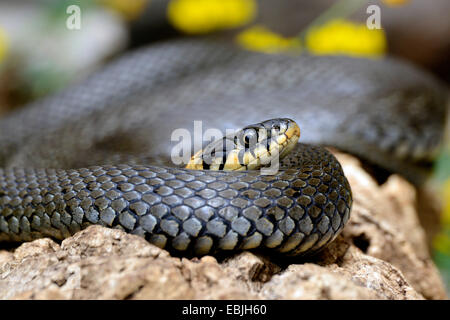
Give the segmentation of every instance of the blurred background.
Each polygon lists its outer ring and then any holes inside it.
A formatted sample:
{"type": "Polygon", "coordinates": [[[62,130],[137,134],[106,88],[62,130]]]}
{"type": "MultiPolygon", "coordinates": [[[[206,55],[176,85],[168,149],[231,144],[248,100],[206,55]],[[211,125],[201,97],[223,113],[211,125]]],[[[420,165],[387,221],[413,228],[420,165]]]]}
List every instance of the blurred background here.
{"type": "MultiPolygon", "coordinates": [[[[154,42],[177,37],[204,37],[213,34],[246,49],[274,54],[278,53],[295,54],[301,52],[319,55],[344,55],[375,58],[389,54],[408,60],[432,72],[448,86],[450,81],[450,0],[377,0],[184,0],[26,0],[16,1],[1,0],[0,5],[0,117],[33,101],[55,92],[72,83],[80,80],[99,69],[103,64],[126,51],[154,42]],[[378,12],[382,28],[369,30],[366,23],[376,25],[378,12]]],[[[434,166],[432,185],[440,195],[441,211],[439,229],[431,235],[432,252],[435,261],[440,269],[448,289],[450,288],[450,142],[450,135],[448,131],[445,145],[434,166]]]]}

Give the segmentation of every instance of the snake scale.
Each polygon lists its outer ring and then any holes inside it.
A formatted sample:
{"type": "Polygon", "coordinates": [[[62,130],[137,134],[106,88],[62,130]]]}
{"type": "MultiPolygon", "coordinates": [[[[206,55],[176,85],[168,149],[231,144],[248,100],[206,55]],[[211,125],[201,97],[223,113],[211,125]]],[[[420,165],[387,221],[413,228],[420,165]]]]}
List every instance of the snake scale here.
{"type": "Polygon", "coordinates": [[[183,39],[163,42],[125,54],[87,78],[54,95],[33,103],[0,120],[0,241],[27,241],[42,237],[65,238],[93,223],[120,229],[142,236],[152,243],[176,253],[200,255],[222,251],[262,248],[288,255],[299,255],[317,251],[335,238],[349,218],[352,200],[351,189],[336,158],[322,146],[334,146],[391,171],[399,172],[418,184],[427,173],[423,165],[432,160],[442,140],[447,108],[446,92],[432,76],[406,63],[392,58],[366,59],[335,57],[269,55],[244,51],[214,39],[183,39]],[[189,170],[173,164],[170,159],[174,145],[179,142],[172,135],[175,129],[184,128],[195,138],[194,130],[241,128],[248,124],[279,117],[296,119],[302,131],[302,141],[283,161],[276,175],[261,175],[258,170],[230,171],[189,170]]]}

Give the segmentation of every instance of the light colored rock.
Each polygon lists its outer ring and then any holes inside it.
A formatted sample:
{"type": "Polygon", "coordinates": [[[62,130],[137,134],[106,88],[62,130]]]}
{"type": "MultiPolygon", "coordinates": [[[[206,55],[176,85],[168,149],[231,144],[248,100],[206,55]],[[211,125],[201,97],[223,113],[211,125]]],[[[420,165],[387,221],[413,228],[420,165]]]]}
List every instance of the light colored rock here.
{"type": "Polygon", "coordinates": [[[282,274],[274,276],[272,280],[264,286],[262,292],[266,298],[273,299],[392,299],[423,299],[405,280],[400,271],[391,265],[378,259],[363,254],[357,249],[351,246],[344,257],[344,261],[349,261],[341,265],[334,264],[327,266],[320,266],[311,263],[290,265],[282,274]]]}
{"type": "Polygon", "coordinates": [[[352,187],[354,200],[351,219],[343,232],[344,237],[353,241],[364,253],[390,263],[401,271],[409,283],[426,298],[433,299],[441,299],[446,298],[445,289],[436,267],[430,258],[427,243],[427,239],[424,231],[420,224],[417,211],[417,193],[415,188],[399,175],[391,175],[383,185],[378,186],[374,179],[357,164],[356,159],[345,154],[338,154],[337,156],[352,187]]]}
{"type": "Polygon", "coordinates": [[[63,241],[60,245],[49,239],[43,239],[23,244],[14,250],[0,251],[0,299],[7,299],[424,299],[446,299],[445,291],[436,268],[429,257],[424,231],[420,226],[415,205],[417,195],[414,187],[398,176],[393,175],[381,187],[360,167],[359,161],[349,155],[337,153],[352,187],[354,202],[351,218],[341,235],[329,246],[314,257],[283,259],[250,252],[238,253],[219,262],[212,256],[190,259],[173,257],[139,237],[117,230],[94,226],[90,227],[63,241]]]}

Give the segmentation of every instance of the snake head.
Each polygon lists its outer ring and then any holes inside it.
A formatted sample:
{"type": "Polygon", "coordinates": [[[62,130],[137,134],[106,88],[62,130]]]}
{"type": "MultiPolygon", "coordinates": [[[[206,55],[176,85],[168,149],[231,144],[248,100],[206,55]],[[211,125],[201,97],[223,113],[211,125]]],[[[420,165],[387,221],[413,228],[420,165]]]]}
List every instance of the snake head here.
{"type": "Polygon", "coordinates": [[[227,170],[232,171],[251,170],[255,170],[268,165],[274,157],[284,158],[294,147],[297,143],[300,136],[300,130],[295,121],[287,118],[276,118],[249,125],[233,133],[211,143],[202,150],[198,151],[191,159],[186,168],[197,170],[227,170]]]}

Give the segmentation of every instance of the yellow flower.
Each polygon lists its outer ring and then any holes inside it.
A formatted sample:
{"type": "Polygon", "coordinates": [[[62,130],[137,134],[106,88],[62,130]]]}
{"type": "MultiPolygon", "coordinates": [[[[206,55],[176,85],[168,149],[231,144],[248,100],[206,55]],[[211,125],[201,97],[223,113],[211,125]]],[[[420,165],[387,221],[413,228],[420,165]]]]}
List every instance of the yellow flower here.
{"type": "Polygon", "coordinates": [[[0,26],[0,63],[3,61],[6,56],[6,55],[8,48],[8,42],[6,34],[0,26]]]}
{"type": "Polygon", "coordinates": [[[384,0],[382,1],[388,5],[393,6],[395,6],[402,5],[410,1],[411,0],[384,0]]]}
{"type": "Polygon", "coordinates": [[[442,219],[442,224],[445,225],[450,226],[450,178],[445,181],[443,189],[444,209],[442,219]]]}
{"type": "Polygon", "coordinates": [[[438,251],[445,253],[450,254],[450,178],[445,181],[443,188],[444,207],[442,216],[441,221],[441,225],[443,226],[443,230],[433,239],[433,247],[438,251]]]}
{"type": "Polygon", "coordinates": [[[139,15],[144,9],[149,1],[150,0],[99,0],[100,3],[112,9],[117,12],[126,19],[131,20],[139,16],[139,15]]]}
{"type": "Polygon", "coordinates": [[[445,233],[446,232],[442,232],[435,236],[433,240],[433,248],[441,253],[450,254],[450,236],[449,232],[445,233]]]}
{"type": "Polygon", "coordinates": [[[237,43],[247,50],[251,50],[256,51],[267,53],[273,53],[293,51],[298,52],[301,50],[301,46],[300,39],[296,37],[288,38],[273,32],[263,26],[257,25],[243,31],[237,35],[236,39],[237,43]]]}
{"type": "Polygon", "coordinates": [[[365,24],[359,24],[340,19],[334,19],[320,26],[311,28],[306,35],[306,47],[313,53],[319,55],[339,54],[355,56],[379,56],[385,53],[387,45],[386,38],[383,30],[379,29],[369,30],[365,24]]]}
{"type": "Polygon", "coordinates": [[[172,0],[169,4],[167,10],[168,19],[173,26],[183,32],[190,34],[202,34],[224,29],[228,29],[244,25],[253,19],[257,10],[257,4],[255,0],[172,0]]]}

